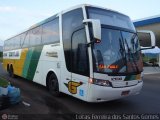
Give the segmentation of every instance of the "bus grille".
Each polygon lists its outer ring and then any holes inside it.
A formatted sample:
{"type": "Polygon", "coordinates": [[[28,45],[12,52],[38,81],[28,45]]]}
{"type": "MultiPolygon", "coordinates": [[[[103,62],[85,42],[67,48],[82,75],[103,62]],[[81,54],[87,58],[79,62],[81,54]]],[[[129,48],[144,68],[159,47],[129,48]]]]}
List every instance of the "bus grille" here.
{"type": "Polygon", "coordinates": [[[130,81],[114,81],[110,83],[112,83],[112,87],[117,88],[122,87],[126,87],[133,86],[137,84],[138,84],[138,80],[134,80],[130,81]]]}

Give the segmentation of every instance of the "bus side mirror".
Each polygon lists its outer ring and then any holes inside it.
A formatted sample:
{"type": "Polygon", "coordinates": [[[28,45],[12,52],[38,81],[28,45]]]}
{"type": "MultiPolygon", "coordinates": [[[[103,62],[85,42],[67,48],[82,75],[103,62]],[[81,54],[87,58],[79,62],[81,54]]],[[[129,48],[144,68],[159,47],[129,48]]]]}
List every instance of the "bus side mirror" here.
{"type": "Polygon", "coordinates": [[[155,42],[156,38],[155,40],[155,35],[152,31],[146,30],[138,30],[137,33],[138,37],[140,42],[141,50],[147,49],[151,49],[155,47],[155,42]]]}
{"type": "Polygon", "coordinates": [[[101,25],[100,20],[96,19],[87,19],[83,20],[83,23],[87,24],[85,23],[91,23],[92,25],[93,33],[94,41],[90,41],[93,43],[93,42],[96,43],[100,43],[101,41],[101,25]]]}

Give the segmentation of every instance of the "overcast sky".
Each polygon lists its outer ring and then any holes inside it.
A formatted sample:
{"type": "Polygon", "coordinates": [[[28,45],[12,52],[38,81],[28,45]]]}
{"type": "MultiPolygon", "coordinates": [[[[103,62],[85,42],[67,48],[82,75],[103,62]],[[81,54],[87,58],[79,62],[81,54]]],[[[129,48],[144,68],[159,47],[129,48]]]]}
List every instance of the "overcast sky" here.
{"type": "MultiPolygon", "coordinates": [[[[5,40],[6,39],[26,29],[32,25],[45,19],[61,11],[76,5],[85,3],[89,4],[96,5],[115,10],[125,14],[131,17],[132,20],[134,20],[152,16],[160,14],[160,0],[0,0],[0,40],[5,40]]],[[[1,45],[1,41],[0,42],[1,45]]]]}

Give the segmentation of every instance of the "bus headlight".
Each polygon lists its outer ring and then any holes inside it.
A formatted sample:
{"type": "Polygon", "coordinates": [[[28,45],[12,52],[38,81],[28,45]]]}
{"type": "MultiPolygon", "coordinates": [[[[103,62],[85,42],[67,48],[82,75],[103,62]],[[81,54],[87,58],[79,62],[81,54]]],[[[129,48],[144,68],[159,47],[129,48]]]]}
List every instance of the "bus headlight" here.
{"type": "Polygon", "coordinates": [[[106,80],[96,79],[90,78],[89,81],[89,83],[101,86],[104,86],[111,87],[111,85],[110,81],[106,80]]]}

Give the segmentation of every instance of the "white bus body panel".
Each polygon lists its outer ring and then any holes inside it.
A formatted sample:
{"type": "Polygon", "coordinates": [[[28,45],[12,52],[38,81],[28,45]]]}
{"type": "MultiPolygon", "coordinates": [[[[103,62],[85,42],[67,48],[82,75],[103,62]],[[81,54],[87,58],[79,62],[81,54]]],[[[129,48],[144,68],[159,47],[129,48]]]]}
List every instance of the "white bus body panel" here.
{"type": "Polygon", "coordinates": [[[89,89],[88,100],[86,101],[91,102],[101,102],[113,100],[123,98],[127,96],[134,95],[135,95],[139,94],[142,88],[143,84],[143,82],[139,83],[137,85],[128,87],[120,88],[116,88],[101,86],[96,85],[92,84],[89,85],[89,88],[88,91],[89,89]],[[124,96],[121,95],[123,91],[130,91],[128,95],[124,96]]]}
{"type": "Polygon", "coordinates": [[[59,44],[51,44],[49,45],[44,45],[43,50],[42,48],[42,52],[40,56],[40,57],[35,74],[33,80],[35,82],[43,85],[46,86],[46,80],[47,74],[51,71],[55,73],[57,77],[57,78],[59,81],[61,76],[60,69],[61,65],[61,61],[60,61],[62,58],[60,53],[62,52],[60,47],[59,44]]]}

